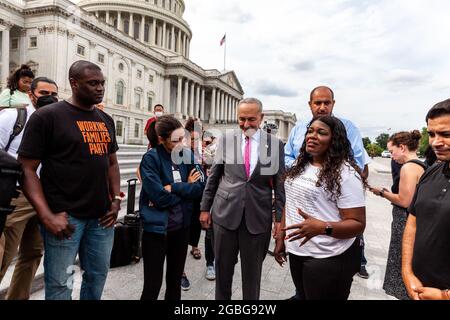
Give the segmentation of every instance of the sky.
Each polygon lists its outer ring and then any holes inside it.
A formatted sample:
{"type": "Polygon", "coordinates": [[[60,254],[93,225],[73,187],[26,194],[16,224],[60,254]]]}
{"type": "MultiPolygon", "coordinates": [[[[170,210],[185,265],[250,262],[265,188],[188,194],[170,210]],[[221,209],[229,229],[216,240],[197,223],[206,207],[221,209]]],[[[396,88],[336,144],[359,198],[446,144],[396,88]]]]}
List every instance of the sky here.
{"type": "Polygon", "coordinates": [[[373,139],[381,133],[394,133],[398,131],[424,128],[426,112],[436,103],[450,97],[450,18],[450,0],[287,0],[280,1],[258,0],[185,0],[186,6],[184,17],[193,31],[189,58],[204,69],[224,70],[224,46],[220,46],[220,41],[226,32],[227,38],[226,70],[234,70],[245,92],[245,97],[256,97],[263,101],[265,109],[278,110],[296,113],[298,121],[311,119],[308,103],[310,90],[319,85],[329,85],[335,92],[335,115],[351,120],[360,128],[362,135],[373,139]]]}
{"type": "Polygon", "coordinates": [[[224,70],[224,46],[220,46],[220,41],[226,32],[227,51],[226,70],[234,70],[245,92],[245,96],[260,98],[267,110],[280,110],[295,113],[299,121],[311,119],[308,103],[310,90],[320,85],[330,86],[334,90],[336,102],[334,114],[353,121],[360,129],[363,137],[367,136],[373,139],[381,133],[393,134],[397,131],[419,129],[426,126],[425,117],[428,110],[435,104],[450,97],[450,6],[449,0],[319,0],[185,0],[186,8],[184,18],[190,26],[193,33],[189,58],[204,69],[224,70]]]}

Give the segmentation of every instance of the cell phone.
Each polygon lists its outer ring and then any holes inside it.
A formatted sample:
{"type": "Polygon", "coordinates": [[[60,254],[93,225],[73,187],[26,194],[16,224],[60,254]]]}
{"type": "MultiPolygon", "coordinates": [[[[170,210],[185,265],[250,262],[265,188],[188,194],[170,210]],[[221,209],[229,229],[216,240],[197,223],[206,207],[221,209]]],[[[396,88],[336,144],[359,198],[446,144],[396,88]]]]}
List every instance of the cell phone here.
{"type": "Polygon", "coordinates": [[[200,172],[200,180],[201,182],[205,182],[205,176],[203,172],[199,166],[198,164],[195,165],[195,169],[199,174],[200,172]]]}

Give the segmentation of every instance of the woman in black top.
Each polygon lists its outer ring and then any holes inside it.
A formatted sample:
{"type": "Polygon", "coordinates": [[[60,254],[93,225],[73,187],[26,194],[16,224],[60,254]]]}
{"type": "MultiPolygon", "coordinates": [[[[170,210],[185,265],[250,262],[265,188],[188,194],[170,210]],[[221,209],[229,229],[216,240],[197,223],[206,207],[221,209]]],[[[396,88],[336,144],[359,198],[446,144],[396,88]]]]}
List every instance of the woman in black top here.
{"type": "Polygon", "coordinates": [[[388,144],[388,148],[392,155],[393,160],[402,165],[400,172],[399,189],[397,193],[391,192],[385,188],[370,188],[373,193],[390,201],[393,205],[393,220],[391,228],[391,237],[387,264],[383,288],[387,294],[395,297],[401,300],[407,300],[408,296],[402,279],[401,270],[401,244],[404,230],[407,218],[407,209],[411,203],[415,190],[420,178],[426,169],[426,165],[418,159],[416,152],[418,148],[421,137],[420,131],[416,130],[411,132],[399,132],[390,137],[388,144]]]}

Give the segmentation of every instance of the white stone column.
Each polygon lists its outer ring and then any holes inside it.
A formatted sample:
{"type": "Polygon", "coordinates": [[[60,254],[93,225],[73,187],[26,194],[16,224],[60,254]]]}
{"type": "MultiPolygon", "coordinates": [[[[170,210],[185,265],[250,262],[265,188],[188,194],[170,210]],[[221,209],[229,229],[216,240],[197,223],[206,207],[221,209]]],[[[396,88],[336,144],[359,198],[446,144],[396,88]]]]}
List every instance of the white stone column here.
{"type": "Polygon", "coordinates": [[[183,34],[183,56],[187,57],[186,56],[186,43],[187,35],[185,34],[183,34]]]}
{"type": "Polygon", "coordinates": [[[196,96],[194,110],[194,115],[196,118],[200,118],[200,85],[197,85],[196,96]]]}
{"type": "Polygon", "coordinates": [[[175,44],[175,27],[176,26],[172,25],[171,32],[171,49],[172,51],[176,51],[175,44]]]}
{"type": "Polygon", "coordinates": [[[214,88],[212,89],[211,100],[211,108],[210,115],[209,124],[215,124],[216,120],[216,88],[214,88]]]}
{"type": "Polygon", "coordinates": [[[190,52],[190,40],[191,39],[187,38],[186,53],[186,58],[190,59],[189,58],[190,52]]]}
{"type": "Polygon", "coordinates": [[[182,84],[183,80],[181,76],[178,77],[177,96],[176,114],[176,118],[178,119],[182,119],[182,84]]]}
{"type": "Polygon", "coordinates": [[[205,89],[203,86],[201,89],[201,96],[200,113],[200,119],[203,120],[205,119],[205,89]]]}
{"type": "Polygon", "coordinates": [[[194,104],[195,88],[195,84],[196,83],[192,82],[190,88],[190,96],[189,111],[189,115],[190,117],[194,116],[194,104]]]}
{"type": "Polygon", "coordinates": [[[171,93],[171,82],[170,77],[169,77],[164,80],[164,106],[166,109],[167,110],[171,110],[171,105],[170,101],[171,93]]]}
{"type": "Polygon", "coordinates": [[[217,89],[216,96],[216,110],[215,117],[216,121],[220,121],[220,96],[221,94],[220,89],[217,89]]]}
{"type": "Polygon", "coordinates": [[[221,120],[224,121],[226,120],[225,113],[226,104],[225,106],[226,96],[226,92],[222,92],[222,98],[221,105],[222,103],[221,112],[221,120]]]}
{"type": "Polygon", "coordinates": [[[216,119],[219,121],[221,121],[222,120],[221,116],[222,104],[222,98],[223,92],[219,90],[218,96],[217,109],[217,115],[216,119]]]}
{"type": "Polygon", "coordinates": [[[129,24],[129,37],[130,35],[133,39],[134,37],[134,17],[133,13],[130,13],[129,24]]]}
{"type": "Polygon", "coordinates": [[[162,46],[163,48],[167,48],[166,43],[166,22],[163,22],[163,29],[162,34],[163,32],[162,39],[162,46]]]}
{"type": "Polygon", "coordinates": [[[178,52],[181,56],[182,54],[182,46],[181,35],[181,31],[182,30],[178,29],[178,37],[177,41],[178,43],[177,45],[178,49],[177,54],[178,52]]]}
{"type": "Polygon", "coordinates": [[[105,21],[106,19],[106,24],[110,24],[110,12],[108,11],[106,11],[106,16],[105,21]]]}
{"type": "Polygon", "coordinates": [[[186,116],[188,115],[188,106],[189,100],[188,102],[189,85],[189,81],[187,78],[185,84],[184,98],[183,115],[186,116]]]}
{"type": "Polygon", "coordinates": [[[155,19],[153,19],[152,26],[152,37],[151,41],[152,45],[156,46],[157,45],[156,40],[156,30],[157,20],[155,19]]]}
{"type": "Polygon", "coordinates": [[[141,44],[142,43],[144,43],[144,38],[145,40],[144,36],[145,30],[145,17],[143,14],[141,17],[140,31],[139,36],[141,44]]]}
{"type": "Polygon", "coordinates": [[[227,123],[231,120],[229,119],[228,118],[229,113],[228,106],[228,102],[230,98],[228,95],[228,94],[225,93],[225,106],[224,110],[225,114],[224,113],[225,122],[227,123]]]}
{"type": "Polygon", "coordinates": [[[8,26],[2,32],[2,39],[1,64],[2,62],[1,76],[2,88],[5,89],[7,84],[7,79],[9,75],[10,51],[10,30],[8,26]]]}
{"type": "Polygon", "coordinates": [[[121,11],[118,11],[117,14],[117,29],[121,31],[125,30],[123,28],[123,24],[122,20],[121,11]]]}

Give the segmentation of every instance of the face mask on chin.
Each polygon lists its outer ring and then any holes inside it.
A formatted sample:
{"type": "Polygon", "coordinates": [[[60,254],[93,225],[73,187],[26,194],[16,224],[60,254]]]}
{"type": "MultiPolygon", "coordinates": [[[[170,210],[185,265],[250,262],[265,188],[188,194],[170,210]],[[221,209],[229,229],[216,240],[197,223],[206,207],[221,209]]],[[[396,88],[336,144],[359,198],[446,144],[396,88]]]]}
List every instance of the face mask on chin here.
{"type": "Polygon", "coordinates": [[[49,95],[46,95],[39,97],[36,102],[36,109],[38,109],[50,104],[58,102],[58,100],[56,97],[49,95]]]}

